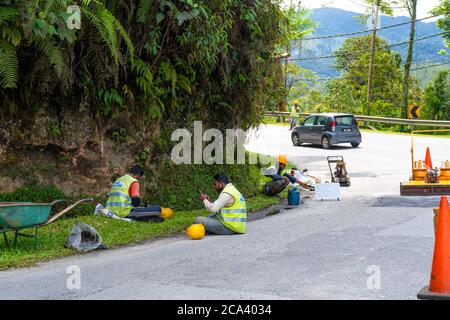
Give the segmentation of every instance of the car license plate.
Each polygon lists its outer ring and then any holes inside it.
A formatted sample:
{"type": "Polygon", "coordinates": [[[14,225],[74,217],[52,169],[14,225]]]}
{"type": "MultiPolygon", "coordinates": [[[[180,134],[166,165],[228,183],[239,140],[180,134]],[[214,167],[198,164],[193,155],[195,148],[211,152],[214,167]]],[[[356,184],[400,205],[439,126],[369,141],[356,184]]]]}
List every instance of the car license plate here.
{"type": "Polygon", "coordinates": [[[348,129],[344,129],[344,132],[352,132],[352,129],[350,128],[346,128],[348,129]]]}

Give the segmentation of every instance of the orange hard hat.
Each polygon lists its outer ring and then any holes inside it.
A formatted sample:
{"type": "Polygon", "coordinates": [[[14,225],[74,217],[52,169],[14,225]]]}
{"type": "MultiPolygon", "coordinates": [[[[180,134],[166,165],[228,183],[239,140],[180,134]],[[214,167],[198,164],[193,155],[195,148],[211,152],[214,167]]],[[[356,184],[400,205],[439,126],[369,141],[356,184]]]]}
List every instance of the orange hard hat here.
{"type": "Polygon", "coordinates": [[[288,160],[286,156],[284,155],[279,155],[278,158],[278,163],[287,165],[288,164],[288,160]]]}
{"type": "Polygon", "coordinates": [[[161,217],[165,219],[170,219],[173,215],[173,210],[169,208],[161,208],[161,217]]]}
{"type": "Polygon", "coordinates": [[[203,224],[193,224],[186,230],[186,234],[194,240],[200,240],[204,238],[205,234],[205,228],[203,224]]]}

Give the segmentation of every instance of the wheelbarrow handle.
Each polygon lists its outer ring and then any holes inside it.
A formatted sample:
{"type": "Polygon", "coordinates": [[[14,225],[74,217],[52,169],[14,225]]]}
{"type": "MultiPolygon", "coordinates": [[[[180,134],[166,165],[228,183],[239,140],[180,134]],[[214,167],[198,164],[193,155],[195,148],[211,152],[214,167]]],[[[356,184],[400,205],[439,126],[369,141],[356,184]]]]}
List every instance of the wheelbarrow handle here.
{"type": "Polygon", "coordinates": [[[80,200],[68,207],[51,217],[47,222],[39,226],[41,227],[46,226],[52,223],[59,218],[74,208],[80,204],[84,202],[90,202],[95,200],[92,198],[88,198],[80,200]]]}
{"type": "Polygon", "coordinates": [[[66,199],[62,199],[60,200],[56,200],[49,205],[53,206],[58,203],[67,202],[67,200],[66,199]]]}

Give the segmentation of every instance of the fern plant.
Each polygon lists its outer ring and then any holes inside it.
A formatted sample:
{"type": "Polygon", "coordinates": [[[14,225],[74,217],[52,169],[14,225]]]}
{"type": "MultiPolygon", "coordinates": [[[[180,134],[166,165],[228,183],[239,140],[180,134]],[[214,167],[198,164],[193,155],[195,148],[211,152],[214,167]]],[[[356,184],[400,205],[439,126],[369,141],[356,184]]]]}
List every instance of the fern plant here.
{"type": "Polygon", "coordinates": [[[13,31],[9,28],[8,24],[16,20],[20,14],[17,9],[11,6],[0,6],[0,32],[0,43],[0,88],[16,88],[18,79],[18,59],[16,50],[14,46],[11,41],[18,38],[16,37],[12,39],[13,31]]]}
{"type": "Polygon", "coordinates": [[[55,45],[54,41],[50,39],[41,39],[36,41],[36,45],[46,56],[50,62],[54,69],[57,74],[60,78],[64,64],[61,49],[55,45]]]}
{"type": "Polygon", "coordinates": [[[150,12],[150,10],[153,4],[153,1],[151,0],[140,0],[136,15],[137,17],[137,21],[141,23],[146,23],[150,12]]]}
{"type": "Polygon", "coordinates": [[[116,64],[119,64],[119,53],[118,34],[122,38],[126,45],[126,46],[130,53],[130,58],[133,59],[134,51],[134,46],[128,34],[120,22],[105,6],[102,2],[95,0],[82,0],[82,11],[88,18],[96,30],[103,42],[108,46],[110,53],[116,64]]]}
{"type": "Polygon", "coordinates": [[[164,104],[159,97],[161,93],[160,88],[154,84],[154,77],[152,72],[150,68],[144,60],[138,58],[131,61],[131,70],[136,78],[136,83],[139,89],[142,93],[142,100],[145,101],[147,114],[150,119],[155,119],[161,117],[163,112],[165,108],[164,104]]]}
{"type": "Polygon", "coordinates": [[[4,40],[0,40],[0,88],[16,88],[18,80],[18,62],[17,53],[15,47],[10,43],[4,40]]]}
{"type": "MultiPolygon", "coordinates": [[[[37,0],[31,3],[27,1],[17,1],[7,5],[0,5],[0,51],[1,55],[0,64],[0,88],[16,88],[19,78],[18,71],[19,67],[17,53],[21,44],[31,45],[43,54],[53,68],[57,76],[61,76],[62,71],[66,63],[63,56],[62,46],[67,42],[70,46],[75,40],[75,31],[67,28],[66,21],[69,15],[66,11],[69,0],[37,0]]],[[[96,0],[82,0],[81,12],[93,26],[108,49],[116,64],[123,63],[125,60],[120,53],[120,46],[119,39],[123,40],[130,55],[130,59],[133,60],[134,49],[131,39],[120,22],[105,6],[103,2],[96,0]]]]}
{"type": "Polygon", "coordinates": [[[0,6],[0,25],[5,24],[6,24],[11,21],[14,21],[19,15],[19,13],[16,8],[15,8],[11,6],[0,6]]]}

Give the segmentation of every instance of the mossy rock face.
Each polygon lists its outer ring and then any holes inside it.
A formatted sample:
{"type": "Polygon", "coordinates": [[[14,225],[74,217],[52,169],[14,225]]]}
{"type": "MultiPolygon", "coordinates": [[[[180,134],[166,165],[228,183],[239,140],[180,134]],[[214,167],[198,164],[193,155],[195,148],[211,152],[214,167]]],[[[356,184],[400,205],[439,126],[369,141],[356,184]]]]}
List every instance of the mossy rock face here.
{"type": "MultiPolygon", "coordinates": [[[[225,173],[245,197],[249,198],[257,195],[261,188],[261,178],[259,165],[174,165],[168,157],[163,161],[145,168],[146,173],[141,183],[141,198],[148,203],[156,204],[179,211],[202,209],[203,205],[199,198],[199,190],[206,193],[213,199],[217,197],[217,193],[213,188],[213,176],[219,173],[225,173]]],[[[96,201],[76,208],[70,215],[85,215],[92,214],[95,204],[106,202],[108,192],[115,177],[121,176],[119,172],[110,178],[106,185],[105,191],[99,193],[97,188],[91,190],[80,185],[77,194],[68,194],[58,186],[33,182],[29,182],[23,187],[17,188],[13,191],[0,193],[0,201],[51,202],[58,199],[65,199],[72,200],[94,196],[96,201]]],[[[23,173],[19,172],[15,174],[21,177],[23,173]]]]}

